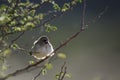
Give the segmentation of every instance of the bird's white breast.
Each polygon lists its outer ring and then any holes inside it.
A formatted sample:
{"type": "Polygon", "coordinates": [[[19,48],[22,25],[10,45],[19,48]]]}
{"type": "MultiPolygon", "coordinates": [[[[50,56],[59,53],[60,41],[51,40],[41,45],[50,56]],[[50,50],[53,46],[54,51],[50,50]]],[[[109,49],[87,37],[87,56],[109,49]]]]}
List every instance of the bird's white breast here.
{"type": "Polygon", "coordinates": [[[37,45],[34,46],[33,52],[33,56],[38,59],[43,59],[54,51],[54,50],[51,44],[50,43],[43,46],[37,45]]]}

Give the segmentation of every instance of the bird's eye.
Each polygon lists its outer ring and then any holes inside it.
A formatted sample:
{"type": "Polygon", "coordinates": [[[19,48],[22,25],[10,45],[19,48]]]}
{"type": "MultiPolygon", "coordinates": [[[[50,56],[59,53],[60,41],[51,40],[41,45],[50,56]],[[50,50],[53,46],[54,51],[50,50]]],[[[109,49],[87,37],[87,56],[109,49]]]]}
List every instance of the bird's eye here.
{"type": "Polygon", "coordinates": [[[48,41],[46,40],[46,39],[42,41],[44,42],[48,41]]]}
{"type": "Polygon", "coordinates": [[[45,43],[46,45],[48,42],[46,39],[42,41],[45,43]]]}

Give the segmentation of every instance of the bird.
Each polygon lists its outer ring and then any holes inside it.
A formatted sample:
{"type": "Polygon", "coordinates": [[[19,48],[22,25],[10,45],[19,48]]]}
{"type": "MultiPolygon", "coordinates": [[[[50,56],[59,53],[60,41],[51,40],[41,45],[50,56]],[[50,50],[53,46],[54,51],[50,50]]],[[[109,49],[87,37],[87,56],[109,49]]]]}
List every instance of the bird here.
{"type": "Polygon", "coordinates": [[[50,42],[48,37],[46,36],[42,36],[36,40],[33,45],[29,54],[31,55],[38,60],[40,60],[46,58],[46,56],[52,56],[55,54],[51,52],[55,51],[54,50],[52,44],[50,42]]]}

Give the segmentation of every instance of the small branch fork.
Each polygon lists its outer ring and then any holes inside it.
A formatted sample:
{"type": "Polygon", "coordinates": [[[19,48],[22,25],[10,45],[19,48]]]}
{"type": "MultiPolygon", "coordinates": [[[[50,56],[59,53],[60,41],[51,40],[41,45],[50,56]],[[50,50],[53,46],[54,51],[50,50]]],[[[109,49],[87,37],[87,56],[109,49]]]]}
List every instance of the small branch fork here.
{"type": "MultiPolygon", "coordinates": [[[[61,67],[60,72],[58,75],[58,77],[59,75],[58,80],[63,80],[63,79],[65,76],[67,72],[67,68],[66,65],[65,67],[66,63],[65,61],[64,63],[61,67]]],[[[46,67],[44,64],[42,67],[41,65],[41,70],[39,72],[36,76],[34,76],[32,80],[36,80],[42,73],[42,72],[46,67]]]]}
{"type": "Polygon", "coordinates": [[[65,61],[63,65],[61,68],[61,70],[59,74],[58,80],[64,80],[62,79],[66,76],[64,75],[68,72],[66,71],[67,69],[66,65],[65,67],[66,63],[65,61]]]}
{"type": "Polygon", "coordinates": [[[45,65],[43,66],[42,67],[39,73],[34,77],[33,78],[32,80],[36,80],[41,74],[44,68],[45,70],[46,66],[45,65]]]}

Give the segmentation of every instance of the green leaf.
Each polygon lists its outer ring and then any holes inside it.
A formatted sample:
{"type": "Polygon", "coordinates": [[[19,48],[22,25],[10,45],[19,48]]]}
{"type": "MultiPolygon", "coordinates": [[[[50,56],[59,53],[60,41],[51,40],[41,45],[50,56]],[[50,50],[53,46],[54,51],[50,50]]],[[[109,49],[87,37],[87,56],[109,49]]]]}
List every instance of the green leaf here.
{"type": "Polygon", "coordinates": [[[36,11],[37,10],[32,10],[29,12],[31,16],[34,16],[36,11]]]}
{"type": "Polygon", "coordinates": [[[39,15],[38,15],[40,20],[42,20],[44,16],[41,12],[39,15]]]}
{"type": "Polygon", "coordinates": [[[36,8],[40,5],[38,4],[36,4],[32,6],[32,8],[36,8]]]}
{"type": "Polygon", "coordinates": [[[13,2],[11,1],[13,0],[8,0],[9,3],[13,2]]]}
{"type": "Polygon", "coordinates": [[[57,27],[49,24],[45,24],[46,30],[46,32],[50,32],[52,29],[52,31],[56,31],[57,29],[57,27]]]}
{"type": "Polygon", "coordinates": [[[35,63],[35,61],[29,61],[29,65],[30,63],[31,65],[35,63]]]}
{"type": "Polygon", "coordinates": [[[71,74],[69,73],[67,73],[66,72],[65,77],[70,78],[71,78],[71,74]]]}
{"type": "Polygon", "coordinates": [[[28,22],[25,24],[25,28],[26,26],[27,28],[29,27],[33,28],[31,27],[35,27],[34,23],[30,22],[28,22]]]}
{"type": "Polygon", "coordinates": [[[13,22],[12,20],[10,26],[13,26],[17,24],[17,21],[14,20],[13,22]]]}
{"type": "Polygon", "coordinates": [[[52,29],[54,31],[58,30],[57,29],[57,27],[56,26],[52,26],[51,30],[52,29]]]}
{"type": "Polygon", "coordinates": [[[65,3],[62,8],[62,12],[64,12],[68,10],[69,8],[70,10],[70,4],[69,3],[65,3]]]}
{"type": "Polygon", "coordinates": [[[84,0],[79,0],[80,3],[84,2],[82,1],[84,0]]]}
{"type": "Polygon", "coordinates": [[[45,75],[47,72],[46,68],[42,70],[42,75],[45,75]]]}
{"type": "Polygon", "coordinates": [[[2,16],[4,15],[0,16],[0,21],[4,21],[6,17],[7,16],[2,16]]]}
{"type": "Polygon", "coordinates": [[[3,4],[0,6],[0,10],[1,9],[3,10],[7,8],[7,5],[3,4]]]}
{"type": "Polygon", "coordinates": [[[47,0],[41,0],[42,3],[49,1],[47,0]]]}
{"type": "Polygon", "coordinates": [[[13,43],[11,46],[14,50],[19,49],[21,48],[17,45],[19,44],[13,43]]]}
{"type": "Polygon", "coordinates": [[[34,19],[30,16],[27,16],[27,19],[30,21],[34,19]]]}
{"type": "Polygon", "coordinates": [[[54,2],[53,7],[54,9],[58,11],[62,10],[61,9],[59,5],[55,3],[54,2]]]}
{"type": "Polygon", "coordinates": [[[4,14],[0,15],[0,24],[4,24],[9,21],[10,21],[10,18],[8,14],[4,14]]]}
{"type": "Polygon", "coordinates": [[[44,14],[41,13],[33,17],[36,19],[40,21],[41,20],[44,18],[44,14]]]}
{"type": "Polygon", "coordinates": [[[25,7],[23,6],[27,6],[26,3],[19,3],[18,6],[25,7]]]}
{"type": "Polygon", "coordinates": [[[48,69],[49,70],[53,68],[52,64],[51,63],[46,63],[45,65],[47,70],[48,69]]]}
{"type": "Polygon", "coordinates": [[[56,55],[60,58],[65,59],[66,57],[67,56],[63,53],[59,53],[56,55]]]}
{"type": "Polygon", "coordinates": [[[14,31],[22,31],[22,28],[18,27],[14,27],[14,29],[13,27],[14,31]]]}
{"type": "Polygon", "coordinates": [[[2,65],[2,70],[5,71],[9,68],[5,65],[2,65]]]}
{"type": "Polygon", "coordinates": [[[7,49],[3,51],[3,55],[4,57],[8,56],[11,52],[11,50],[9,49],[7,49]]]}
{"type": "Polygon", "coordinates": [[[55,77],[57,80],[59,78],[60,74],[56,74],[55,77]]]}

